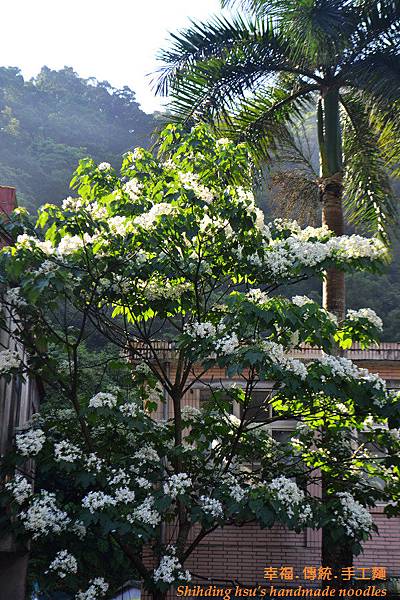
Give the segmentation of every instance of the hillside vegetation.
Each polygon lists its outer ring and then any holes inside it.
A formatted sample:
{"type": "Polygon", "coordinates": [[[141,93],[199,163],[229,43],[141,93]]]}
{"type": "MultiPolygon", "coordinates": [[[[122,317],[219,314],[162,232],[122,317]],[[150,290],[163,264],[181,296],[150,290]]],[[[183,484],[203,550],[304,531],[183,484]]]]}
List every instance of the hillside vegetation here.
{"type": "Polygon", "coordinates": [[[83,80],[69,66],[57,72],[44,67],[33,80],[25,81],[18,68],[0,68],[0,184],[16,186],[19,203],[31,209],[45,202],[56,202],[68,195],[69,181],[79,159],[89,155],[98,160],[118,164],[122,153],[137,145],[148,145],[151,133],[155,127],[153,117],[140,110],[133,91],[128,87],[116,90],[106,81],[100,82],[93,78],[83,80]]]}

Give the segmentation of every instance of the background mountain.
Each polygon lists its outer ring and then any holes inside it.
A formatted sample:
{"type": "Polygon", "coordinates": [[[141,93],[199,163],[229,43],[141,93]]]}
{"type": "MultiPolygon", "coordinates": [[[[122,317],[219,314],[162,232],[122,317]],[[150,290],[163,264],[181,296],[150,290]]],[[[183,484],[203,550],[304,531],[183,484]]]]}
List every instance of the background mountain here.
{"type": "Polygon", "coordinates": [[[115,89],[106,81],[99,82],[95,78],[81,79],[70,66],[58,71],[44,67],[33,80],[25,81],[18,68],[0,68],[0,184],[16,186],[19,204],[32,209],[46,202],[56,202],[67,196],[72,173],[80,159],[89,155],[99,161],[106,161],[118,165],[122,153],[135,146],[149,146],[151,133],[155,127],[154,117],[141,111],[132,90],[126,86],[122,89],[115,89]]]}
{"type": "MultiPolygon", "coordinates": [[[[89,155],[99,162],[106,161],[118,167],[121,161],[121,154],[136,146],[150,147],[151,135],[157,125],[157,115],[148,115],[139,108],[134,92],[127,86],[121,89],[114,88],[106,81],[99,82],[94,78],[82,79],[69,66],[57,71],[44,67],[34,79],[25,81],[19,69],[2,67],[0,71],[0,185],[16,186],[19,204],[33,210],[45,202],[58,203],[70,193],[69,182],[79,159],[89,155]]],[[[285,172],[289,169],[290,176],[279,176],[272,193],[264,188],[256,195],[268,215],[301,218],[303,223],[316,224],[320,219],[318,197],[313,191],[317,156],[314,135],[314,126],[312,122],[301,137],[306,141],[302,149],[306,160],[295,165],[292,156],[285,166],[285,172]]],[[[383,338],[388,341],[400,340],[400,244],[395,241],[392,262],[383,275],[358,274],[347,277],[347,294],[349,307],[356,308],[370,306],[383,318],[385,327],[383,338]]],[[[297,285],[287,291],[288,295],[306,293],[320,301],[320,281],[297,285]]]]}

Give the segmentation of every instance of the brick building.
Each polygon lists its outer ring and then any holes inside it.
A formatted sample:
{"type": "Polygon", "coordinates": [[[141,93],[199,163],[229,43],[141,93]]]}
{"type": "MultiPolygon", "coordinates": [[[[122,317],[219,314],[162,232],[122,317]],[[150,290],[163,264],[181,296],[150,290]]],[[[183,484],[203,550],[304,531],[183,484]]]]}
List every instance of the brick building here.
{"type": "MultiPolygon", "coordinates": [[[[321,566],[321,532],[308,529],[299,534],[286,530],[280,526],[274,526],[271,530],[261,529],[257,524],[250,524],[242,527],[229,526],[209,534],[201,543],[184,565],[193,573],[193,583],[204,584],[208,581],[216,584],[234,582],[251,586],[255,584],[268,584],[264,578],[264,568],[269,567],[293,566],[299,577],[296,581],[296,585],[304,582],[302,575],[304,566],[321,566]]],[[[383,514],[384,506],[377,505],[372,512],[374,520],[380,532],[364,544],[364,552],[355,558],[354,564],[355,568],[378,566],[386,567],[388,578],[400,577],[400,518],[388,518],[383,514]]],[[[389,389],[400,389],[400,343],[383,343],[378,347],[368,350],[361,350],[356,346],[345,352],[345,356],[351,359],[359,366],[367,369],[385,379],[389,389]]],[[[199,408],[211,393],[210,387],[225,385],[239,380],[229,380],[223,371],[214,367],[202,377],[202,383],[196,383],[187,393],[182,404],[199,408]]],[[[278,440],[289,434],[295,426],[288,421],[276,421],[271,426],[271,435],[278,440]]],[[[305,348],[293,352],[292,356],[306,361],[317,357],[320,353],[317,349],[305,348]]],[[[170,348],[165,354],[164,358],[173,379],[174,371],[174,353],[170,348]]],[[[173,410],[171,404],[159,408],[158,418],[173,417],[173,410]]],[[[240,417],[240,406],[233,406],[233,413],[240,417]]],[[[271,386],[265,382],[265,390],[271,386]]],[[[259,387],[262,393],[263,385],[259,387]]],[[[317,489],[311,492],[318,493],[317,489]]]]}
{"type": "MultiPolygon", "coordinates": [[[[4,455],[9,449],[17,430],[23,428],[34,412],[38,412],[38,396],[34,380],[23,380],[20,376],[15,376],[7,383],[4,378],[0,378],[0,456],[4,455]]],[[[9,535],[0,537],[0,597],[9,600],[25,600],[25,585],[28,560],[28,552],[26,548],[22,548],[17,546],[13,537],[9,535]]],[[[16,206],[16,191],[13,187],[0,186],[0,219],[5,220],[16,206]]],[[[23,360],[24,350],[16,342],[12,334],[14,324],[11,314],[6,314],[8,332],[0,328],[0,350],[7,349],[16,350],[23,360]]],[[[28,462],[25,467],[27,475],[33,476],[33,462],[28,462]]],[[[0,248],[9,242],[0,236],[0,248]]]]}

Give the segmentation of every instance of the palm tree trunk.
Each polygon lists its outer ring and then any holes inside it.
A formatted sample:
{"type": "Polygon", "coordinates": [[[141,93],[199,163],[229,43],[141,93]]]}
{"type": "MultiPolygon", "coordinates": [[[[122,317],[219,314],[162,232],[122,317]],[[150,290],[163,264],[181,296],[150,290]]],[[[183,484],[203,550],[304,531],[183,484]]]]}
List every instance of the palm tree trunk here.
{"type": "MultiPolygon", "coordinates": [[[[318,138],[320,154],[320,194],[322,205],[322,222],[328,226],[337,236],[344,235],[342,140],[339,110],[339,97],[338,90],[334,89],[325,92],[319,102],[318,107],[318,138]]],[[[351,548],[348,544],[343,543],[339,545],[333,542],[328,528],[324,527],[322,531],[322,553],[321,560],[323,565],[332,569],[332,580],[323,582],[333,588],[340,588],[341,568],[353,566],[353,556],[351,548]]],[[[337,269],[333,268],[326,271],[323,287],[323,306],[340,320],[344,318],[345,312],[345,274],[337,269]]],[[[322,498],[327,496],[327,484],[322,477],[322,498]]]]}
{"type": "MultiPolygon", "coordinates": [[[[342,200],[342,193],[343,189],[341,172],[338,172],[328,177],[322,177],[320,181],[320,192],[322,204],[322,222],[337,235],[339,236],[344,234],[344,224],[342,200]]],[[[327,271],[323,284],[323,306],[329,311],[336,315],[340,319],[344,319],[345,309],[345,277],[343,272],[333,268],[327,271]]]]}
{"type": "MultiPolygon", "coordinates": [[[[317,115],[318,137],[320,156],[320,193],[322,205],[322,222],[328,226],[337,236],[344,235],[344,223],[342,198],[343,194],[342,155],[342,140],[339,109],[339,95],[337,89],[325,91],[319,101],[317,115]]],[[[323,306],[338,317],[338,319],[343,319],[345,310],[345,282],[344,273],[334,269],[329,269],[324,280],[323,289],[323,306]]]]}

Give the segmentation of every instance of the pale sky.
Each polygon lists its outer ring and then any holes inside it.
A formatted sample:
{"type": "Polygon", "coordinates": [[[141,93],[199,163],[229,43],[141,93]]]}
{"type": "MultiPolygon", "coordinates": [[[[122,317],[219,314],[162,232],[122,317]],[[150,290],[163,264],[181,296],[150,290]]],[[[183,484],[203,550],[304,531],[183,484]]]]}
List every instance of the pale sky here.
{"type": "Polygon", "coordinates": [[[189,24],[189,17],[200,20],[220,12],[219,0],[35,0],[1,0],[0,66],[18,66],[26,79],[36,75],[43,65],[56,69],[71,65],[82,77],[93,76],[100,80],[107,80],[115,87],[130,86],[135,92],[144,111],[149,112],[160,108],[160,99],[154,97],[147,74],[158,68],[155,56],[158,49],[165,44],[169,31],[175,31],[189,24]]]}

